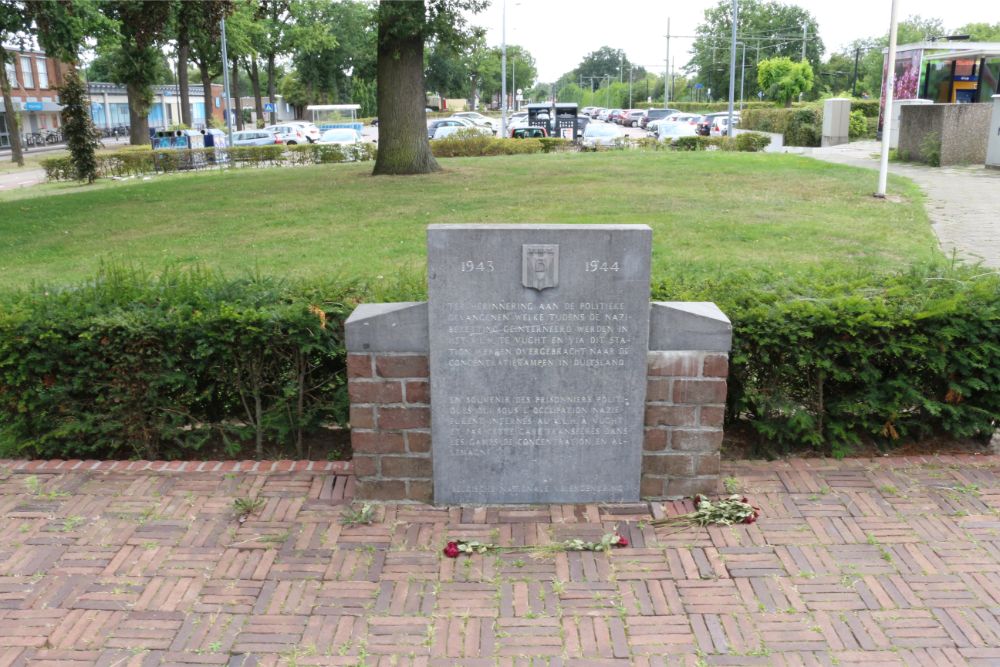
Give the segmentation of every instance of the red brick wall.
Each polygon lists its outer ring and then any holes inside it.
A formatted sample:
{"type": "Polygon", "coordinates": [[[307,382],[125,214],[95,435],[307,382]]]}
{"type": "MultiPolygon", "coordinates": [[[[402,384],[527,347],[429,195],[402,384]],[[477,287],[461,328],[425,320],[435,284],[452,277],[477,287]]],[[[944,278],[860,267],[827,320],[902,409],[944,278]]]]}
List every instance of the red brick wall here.
{"type": "Polygon", "coordinates": [[[430,445],[430,418],[429,365],[427,355],[411,354],[349,354],[347,366],[354,469],[357,477],[356,498],[365,499],[431,502],[433,497],[430,445]]]}
{"type": "MultiPolygon", "coordinates": [[[[430,427],[429,364],[426,354],[349,354],[348,369],[354,467],[357,478],[358,499],[433,501],[430,427]]],[[[728,371],[728,355],[721,352],[649,352],[647,397],[641,487],[642,497],[671,497],[717,493],[728,371]]]]}
{"type": "Polygon", "coordinates": [[[717,491],[720,462],[719,450],[722,441],[728,370],[728,354],[689,351],[649,352],[647,395],[641,489],[642,497],[689,496],[699,493],[712,495],[717,491]]]}

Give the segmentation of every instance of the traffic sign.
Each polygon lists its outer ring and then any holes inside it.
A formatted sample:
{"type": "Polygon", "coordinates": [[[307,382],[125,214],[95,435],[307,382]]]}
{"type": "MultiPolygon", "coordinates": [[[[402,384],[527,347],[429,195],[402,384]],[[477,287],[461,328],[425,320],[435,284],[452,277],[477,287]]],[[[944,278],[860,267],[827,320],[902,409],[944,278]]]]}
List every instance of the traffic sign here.
{"type": "Polygon", "coordinates": [[[273,103],[265,103],[264,106],[264,111],[268,113],[272,113],[276,112],[276,105],[273,103]]]}
{"type": "Polygon", "coordinates": [[[694,88],[697,89],[701,89],[703,88],[703,84],[701,83],[695,83],[694,88]]]}

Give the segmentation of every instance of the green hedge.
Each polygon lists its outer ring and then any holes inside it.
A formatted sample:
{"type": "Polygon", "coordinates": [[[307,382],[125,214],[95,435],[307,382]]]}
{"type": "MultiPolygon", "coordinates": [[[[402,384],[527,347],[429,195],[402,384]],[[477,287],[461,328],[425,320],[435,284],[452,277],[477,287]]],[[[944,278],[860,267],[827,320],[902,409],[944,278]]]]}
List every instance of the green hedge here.
{"type": "MultiPolygon", "coordinates": [[[[189,170],[223,168],[230,166],[253,167],[311,164],[322,164],[373,160],[377,151],[373,144],[364,143],[352,147],[312,144],[285,146],[278,145],[233,147],[224,149],[154,150],[133,147],[112,152],[103,152],[97,154],[98,174],[101,178],[137,176],[155,173],[170,173],[189,170]]],[[[42,159],[41,164],[49,181],[73,180],[76,176],[69,157],[42,159]]]]}
{"type": "Polygon", "coordinates": [[[784,144],[791,146],[819,146],[822,132],[822,107],[815,105],[787,108],[750,109],[743,112],[739,125],[740,129],[782,134],[784,138],[784,144]]]}
{"type": "Polygon", "coordinates": [[[734,276],[717,284],[692,286],[669,280],[654,285],[654,297],[665,300],[714,300],[732,320],[734,333],[728,401],[728,421],[747,421],[764,441],[785,452],[812,447],[841,456],[862,439],[891,447],[893,442],[933,435],[988,438],[1000,422],[1000,275],[977,268],[924,270],[878,278],[856,277],[777,278],[763,281],[761,276],[734,276]]]}
{"type": "Polygon", "coordinates": [[[543,142],[538,139],[506,139],[483,135],[475,132],[470,133],[460,132],[452,136],[430,142],[434,157],[479,157],[505,155],[538,153],[543,151],[543,142]]]}
{"type": "Polygon", "coordinates": [[[671,149],[682,151],[690,151],[707,150],[712,147],[725,151],[756,152],[763,151],[771,142],[771,138],[767,135],[755,132],[744,132],[732,138],[726,137],[687,136],[674,139],[670,144],[671,149]]]}
{"type": "Polygon", "coordinates": [[[346,422],[342,321],[351,310],[334,290],[324,290],[323,299],[267,279],[228,280],[206,275],[166,276],[156,281],[127,272],[111,271],[76,289],[7,295],[0,310],[0,456],[91,458],[134,456],[150,459],[199,456],[198,451],[223,449],[231,456],[262,456],[264,446],[280,444],[302,453],[303,439],[326,423],[346,422]]]}
{"type": "MultiPolygon", "coordinates": [[[[376,294],[358,284],[285,284],[265,279],[229,280],[201,273],[151,279],[123,271],[108,271],[89,284],[60,291],[35,290],[0,297],[0,456],[59,457],[196,457],[207,448],[225,447],[233,456],[254,454],[277,443],[288,449],[330,423],[347,424],[344,374],[343,321],[358,301],[397,301],[423,298],[421,281],[392,286],[376,294]]],[[[784,451],[808,448],[844,455],[858,441],[871,439],[886,444],[933,434],[955,437],[988,437],[1000,420],[1000,277],[974,269],[939,268],[882,277],[735,275],[711,284],[661,278],[653,284],[654,300],[714,300],[732,320],[734,331],[727,421],[748,423],[762,440],[784,451]]]]}

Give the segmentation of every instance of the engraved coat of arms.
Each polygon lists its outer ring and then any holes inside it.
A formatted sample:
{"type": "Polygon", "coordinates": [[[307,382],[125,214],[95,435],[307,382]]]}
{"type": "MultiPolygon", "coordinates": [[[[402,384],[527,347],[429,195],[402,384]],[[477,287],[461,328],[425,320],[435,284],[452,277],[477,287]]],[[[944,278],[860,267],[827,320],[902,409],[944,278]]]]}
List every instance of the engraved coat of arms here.
{"type": "Polygon", "coordinates": [[[526,287],[540,291],[549,288],[556,287],[558,283],[558,244],[522,244],[522,284],[526,287]]]}

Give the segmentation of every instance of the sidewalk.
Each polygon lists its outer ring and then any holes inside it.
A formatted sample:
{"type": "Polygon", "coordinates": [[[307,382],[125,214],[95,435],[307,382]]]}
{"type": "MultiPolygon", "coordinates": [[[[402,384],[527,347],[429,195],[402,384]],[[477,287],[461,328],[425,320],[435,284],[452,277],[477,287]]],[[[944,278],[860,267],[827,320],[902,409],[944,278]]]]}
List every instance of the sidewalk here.
{"type": "Polygon", "coordinates": [[[649,526],[649,518],[690,511],[690,502],[506,507],[378,506],[372,526],[343,526],[340,517],[354,483],[343,464],[195,464],[131,463],[0,461],[0,665],[160,665],[315,665],[647,667],[717,665],[1000,665],[1000,456],[729,462],[724,467],[763,514],[755,525],[681,529],[649,526]],[[575,552],[539,558],[518,551],[451,560],[440,553],[447,538],[468,538],[520,546],[574,538],[593,540],[616,527],[631,544],[610,554],[575,552]],[[263,497],[260,511],[242,524],[231,510],[234,498],[263,497]]]}
{"type": "MultiPolygon", "coordinates": [[[[909,163],[890,162],[889,173],[907,177],[919,184],[927,196],[927,211],[943,251],[950,256],[953,250],[961,257],[974,261],[981,260],[990,268],[1000,268],[1000,170],[986,169],[983,165],[938,168],[909,163]]],[[[878,170],[879,166],[880,143],[873,141],[861,141],[832,147],[804,149],[802,154],[826,161],[878,170]]],[[[877,180],[873,179],[872,191],[876,188],[877,180]]]]}

